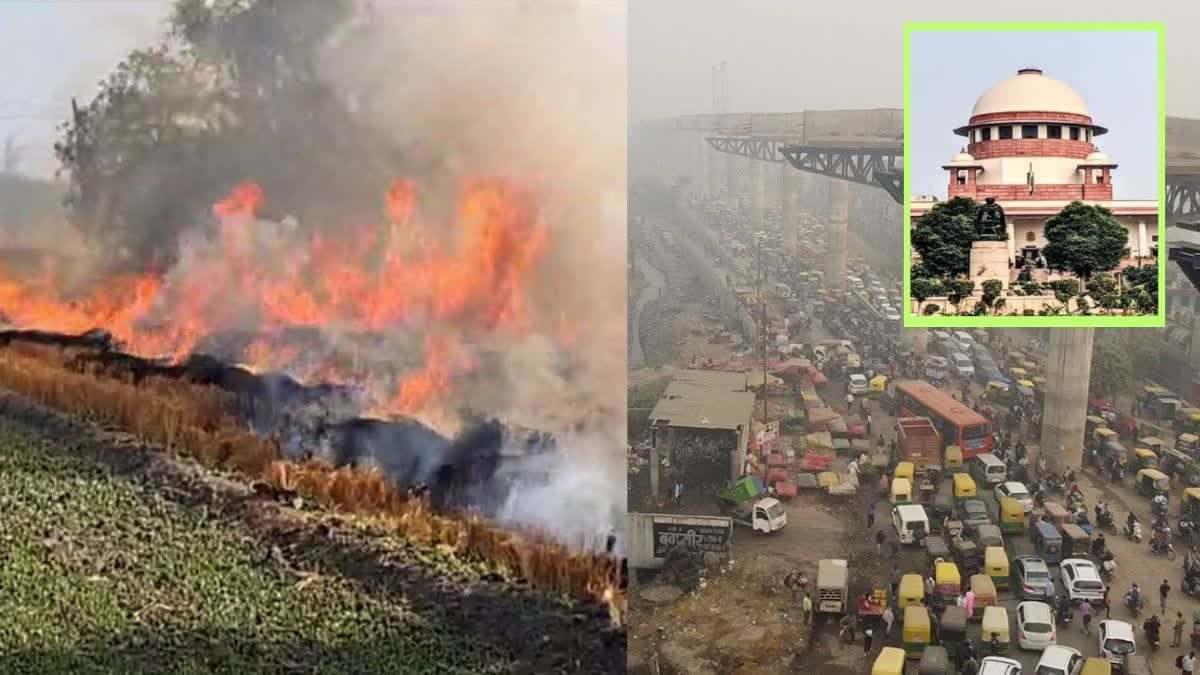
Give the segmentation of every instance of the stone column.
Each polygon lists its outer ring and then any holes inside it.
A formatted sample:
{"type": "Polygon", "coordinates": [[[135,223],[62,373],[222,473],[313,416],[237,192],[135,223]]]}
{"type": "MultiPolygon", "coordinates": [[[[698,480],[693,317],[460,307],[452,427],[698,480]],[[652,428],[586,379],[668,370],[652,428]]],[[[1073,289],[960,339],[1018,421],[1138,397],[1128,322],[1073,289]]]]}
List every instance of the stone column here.
{"type": "Polygon", "coordinates": [[[751,223],[755,231],[762,231],[765,226],[765,194],[766,190],[765,181],[765,168],[762,161],[750,159],[752,180],[751,191],[751,223]]]}
{"type": "Polygon", "coordinates": [[[786,162],[778,166],[778,189],[781,212],[782,244],[785,250],[790,253],[795,253],[796,245],[796,225],[794,217],[790,175],[792,168],[786,162]]]}
{"type": "Polygon", "coordinates": [[[831,211],[827,233],[826,286],[832,290],[844,291],[846,287],[846,240],[848,213],[848,182],[838,179],[832,179],[831,188],[831,211]]]}
{"type": "Polygon", "coordinates": [[[1144,220],[1139,220],[1138,225],[1138,247],[1136,255],[1139,257],[1144,257],[1149,256],[1149,251],[1148,238],[1146,224],[1144,220]]]}
{"type": "Polygon", "coordinates": [[[1006,228],[1007,232],[1007,240],[1008,256],[1010,261],[1015,261],[1016,248],[1015,231],[1015,224],[1012,220],[1008,220],[1006,228]]]}
{"type": "Polygon", "coordinates": [[[1049,352],[1046,365],[1047,381],[1040,446],[1050,467],[1081,468],[1093,341],[1094,328],[1052,328],[1049,332],[1049,352]]]}

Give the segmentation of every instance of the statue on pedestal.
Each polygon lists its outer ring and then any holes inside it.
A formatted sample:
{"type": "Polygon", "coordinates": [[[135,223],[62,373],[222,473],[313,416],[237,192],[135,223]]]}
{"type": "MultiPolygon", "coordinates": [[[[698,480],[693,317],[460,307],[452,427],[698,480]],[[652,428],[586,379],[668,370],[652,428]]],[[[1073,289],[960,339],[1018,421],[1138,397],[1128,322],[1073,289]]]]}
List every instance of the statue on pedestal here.
{"type": "Polygon", "coordinates": [[[1006,232],[1006,222],[1004,212],[1001,206],[995,203],[995,197],[987,197],[977,213],[975,221],[975,227],[977,234],[977,241],[1003,241],[1007,239],[1006,232]]]}

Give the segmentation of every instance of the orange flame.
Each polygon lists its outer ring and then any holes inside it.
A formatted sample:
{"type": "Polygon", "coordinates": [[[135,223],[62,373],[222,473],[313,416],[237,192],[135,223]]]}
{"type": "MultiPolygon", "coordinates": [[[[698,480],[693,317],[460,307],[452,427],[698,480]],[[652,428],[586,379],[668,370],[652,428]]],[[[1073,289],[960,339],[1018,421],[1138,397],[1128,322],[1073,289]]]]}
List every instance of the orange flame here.
{"type": "MultiPolygon", "coordinates": [[[[0,270],[0,312],[18,326],[71,333],[104,327],[132,353],[183,359],[207,336],[249,326],[262,336],[245,349],[240,360],[255,368],[290,368],[302,376],[331,382],[364,383],[376,389],[382,411],[414,413],[438,403],[451,387],[456,372],[473,366],[459,345],[494,331],[527,331],[533,328],[524,290],[545,250],[547,231],[530,192],[502,179],[478,179],[466,184],[459,197],[454,228],[422,226],[414,222],[418,190],[415,181],[400,178],[387,187],[384,198],[389,225],[340,228],[336,237],[313,234],[306,240],[262,244],[273,226],[254,220],[265,194],[255,182],[243,182],[212,207],[221,224],[219,237],[189,257],[187,265],[166,277],[155,273],[106,279],[92,293],[74,299],[61,296],[56,269],[46,267],[42,278],[21,282],[0,270]],[[294,325],[378,333],[419,330],[426,332],[423,367],[396,379],[355,356],[347,362],[315,359],[271,337],[294,325]]],[[[545,329],[561,336],[562,324],[545,329]]]]}

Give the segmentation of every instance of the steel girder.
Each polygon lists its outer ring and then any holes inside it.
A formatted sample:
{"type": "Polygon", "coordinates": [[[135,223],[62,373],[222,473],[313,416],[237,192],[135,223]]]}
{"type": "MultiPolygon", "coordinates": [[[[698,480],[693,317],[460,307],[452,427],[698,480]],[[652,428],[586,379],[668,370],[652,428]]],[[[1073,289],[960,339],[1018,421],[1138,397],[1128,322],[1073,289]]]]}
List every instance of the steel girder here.
{"type": "Polygon", "coordinates": [[[1200,175],[1174,175],[1168,174],[1166,181],[1166,213],[1168,222],[1172,223],[1182,219],[1200,217],[1200,175]]]}
{"type": "Polygon", "coordinates": [[[885,148],[785,145],[778,151],[796,169],[884,189],[898,202],[902,202],[902,150],[898,148],[885,148]]]}
{"type": "Polygon", "coordinates": [[[721,137],[706,137],[705,140],[717,151],[769,162],[782,163],[784,159],[779,152],[779,148],[784,143],[779,139],[746,137],[742,136],[721,137]]]}

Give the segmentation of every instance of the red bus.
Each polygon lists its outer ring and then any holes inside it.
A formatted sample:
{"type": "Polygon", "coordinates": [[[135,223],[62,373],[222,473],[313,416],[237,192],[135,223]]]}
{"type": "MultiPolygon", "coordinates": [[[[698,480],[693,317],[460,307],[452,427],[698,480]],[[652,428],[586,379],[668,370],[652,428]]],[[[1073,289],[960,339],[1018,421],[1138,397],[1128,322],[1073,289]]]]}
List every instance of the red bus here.
{"type": "Polygon", "coordinates": [[[907,381],[896,384],[895,397],[900,410],[899,416],[921,416],[928,417],[941,434],[946,445],[956,444],[961,448],[964,460],[990,451],[992,440],[991,424],[986,418],[932,385],[923,381],[907,381]]]}

